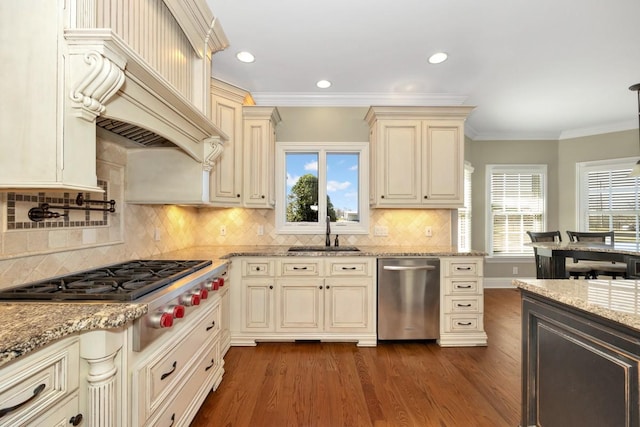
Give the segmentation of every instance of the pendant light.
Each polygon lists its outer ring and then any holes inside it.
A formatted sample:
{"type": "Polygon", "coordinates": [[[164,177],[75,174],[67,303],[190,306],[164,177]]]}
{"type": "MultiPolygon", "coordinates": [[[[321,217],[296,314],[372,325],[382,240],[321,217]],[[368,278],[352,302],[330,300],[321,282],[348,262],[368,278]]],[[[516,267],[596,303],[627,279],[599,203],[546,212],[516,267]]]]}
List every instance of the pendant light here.
{"type": "MultiPolygon", "coordinates": [[[[638,95],[638,118],[639,126],[638,130],[639,134],[639,147],[640,145],[640,82],[629,87],[629,90],[634,91],[636,91],[638,95]]],[[[640,160],[638,160],[638,161],[633,167],[633,168],[630,173],[629,176],[635,177],[639,177],[640,175],[640,160]]]]}

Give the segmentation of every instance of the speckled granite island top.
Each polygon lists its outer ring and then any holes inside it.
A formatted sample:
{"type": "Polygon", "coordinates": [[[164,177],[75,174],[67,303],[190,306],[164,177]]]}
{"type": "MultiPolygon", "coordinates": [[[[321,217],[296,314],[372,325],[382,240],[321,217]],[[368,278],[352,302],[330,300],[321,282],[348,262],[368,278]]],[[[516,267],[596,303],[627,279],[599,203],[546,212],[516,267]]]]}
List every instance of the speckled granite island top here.
{"type": "Polygon", "coordinates": [[[0,303],[0,366],[29,352],[34,351],[52,342],[74,333],[96,329],[107,329],[120,327],[144,315],[147,311],[147,304],[128,304],[116,303],[112,304],[96,303],[38,303],[24,302],[22,303],[0,303]]]}
{"type": "Polygon", "coordinates": [[[616,322],[620,324],[640,331],[640,281],[634,280],[571,280],[567,279],[555,280],[516,280],[512,283],[520,289],[543,296],[558,302],[599,316],[616,322]]]}

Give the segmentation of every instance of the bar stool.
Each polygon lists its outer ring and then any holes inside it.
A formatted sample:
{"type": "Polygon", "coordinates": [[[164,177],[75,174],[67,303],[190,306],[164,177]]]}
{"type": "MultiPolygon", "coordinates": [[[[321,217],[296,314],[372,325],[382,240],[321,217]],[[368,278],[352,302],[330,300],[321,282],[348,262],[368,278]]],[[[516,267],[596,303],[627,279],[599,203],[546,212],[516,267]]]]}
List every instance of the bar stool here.
{"type": "MultiPolygon", "coordinates": [[[[576,279],[582,277],[587,278],[591,277],[592,272],[592,268],[588,265],[582,262],[569,259],[566,259],[565,269],[569,276],[576,279]]],[[[558,243],[562,242],[560,231],[538,232],[526,231],[532,242],[551,242],[558,243]]],[[[534,246],[534,252],[536,263],[536,268],[538,269],[540,265],[540,259],[537,253],[537,250],[534,246]]],[[[540,273],[536,275],[540,278],[540,273]]]]}
{"type": "MultiPolygon", "coordinates": [[[[610,276],[613,280],[619,277],[626,278],[627,267],[626,263],[606,261],[585,261],[592,267],[592,278],[597,278],[599,275],[610,276]]],[[[604,232],[583,232],[567,231],[570,241],[575,242],[587,242],[604,244],[608,246],[614,246],[614,231],[604,232]]]]}

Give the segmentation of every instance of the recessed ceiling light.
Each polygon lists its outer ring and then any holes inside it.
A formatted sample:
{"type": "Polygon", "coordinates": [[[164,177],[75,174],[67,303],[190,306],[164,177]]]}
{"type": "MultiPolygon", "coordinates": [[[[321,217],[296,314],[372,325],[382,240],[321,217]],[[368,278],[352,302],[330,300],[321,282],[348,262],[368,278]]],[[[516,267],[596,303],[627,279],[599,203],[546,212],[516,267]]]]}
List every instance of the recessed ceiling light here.
{"type": "Polygon", "coordinates": [[[447,53],[441,52],[439,52],[434,54],[429,57],[428,62],[432,64],[438,64],[444,62],[448,57],[447,53]]]}
{"type": "Polygon", "coordinates": [[[332,83],[330,81],[326,80],[321,80],[316,83],[316,84],[318,88],[320,88],[325,89],[330,87],[332,83]]]}
{"type": "Polygon", "coordinates": [[[255,61],[255,59],[254,55],[249,52],[245,51],[243,51],[238,53],[237,54],[236,56],[239,61],[246,63],[251,63],[255,61]]]}

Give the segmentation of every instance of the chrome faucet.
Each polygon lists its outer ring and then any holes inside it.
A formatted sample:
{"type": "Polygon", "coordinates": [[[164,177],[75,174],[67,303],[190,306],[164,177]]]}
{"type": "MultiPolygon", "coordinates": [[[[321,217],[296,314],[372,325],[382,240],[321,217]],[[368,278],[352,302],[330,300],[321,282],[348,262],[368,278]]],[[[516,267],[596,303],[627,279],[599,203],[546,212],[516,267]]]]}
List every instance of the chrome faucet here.
{"type": "Polygon", "coordinates": [[[330,216],[327,216],[326,219],[326,236],[325,245],[326,247],[330,247],[331,246],[330,233],[331,233],[330,224],[331,219],[330,216]]]}

